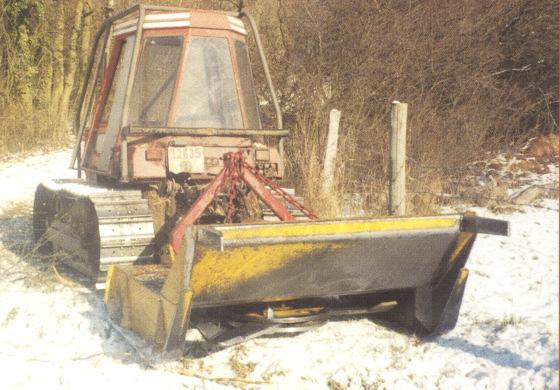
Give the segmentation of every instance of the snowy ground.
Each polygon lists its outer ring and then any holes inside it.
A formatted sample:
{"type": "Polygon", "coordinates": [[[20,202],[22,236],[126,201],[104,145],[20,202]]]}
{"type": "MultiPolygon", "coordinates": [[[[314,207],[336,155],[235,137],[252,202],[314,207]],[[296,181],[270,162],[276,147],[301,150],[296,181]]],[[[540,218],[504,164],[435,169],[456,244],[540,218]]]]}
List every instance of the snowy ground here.
{"type": "Polygon", "coordinates": [[[9,162],[0,162],[0,216],[4,210],[11,209],[15,205],[32,205],[35,188],[42,178],[72,178],[76,177],[76,171],[66,169],[70,161],[71,149],[49,154],[37,154],[27,158],[25,160],[15,159],[9,162]]]}
{"type": "MultiPolygon", "coordinates": [[[[523,207],[515,214],[497,215],[478,209],[479,214],[511,220],[512,237],[479,236],[469,262],[471,272],[458,325],[453,331],[437,339],[425,341],[384,328],[365,319],[329,323],[315,330],[293,337],[258,339],[198,358],[194,346],[188,350],[191,357],[177,362],[162,363],[138,342],[136,350],[109,326],[101,297],[88,289],[54,277],[54,272],[42,272],[29,256],[22,256],[18,245],[29,243],[30,235],[30,219],[29,210],[35,186],[40,178],[71,177],[73,172],[66,170],[68,150],[44,156],[35,156],[16,163],[0,163],[0,368],[0,388],[147,388],[315,388],[462,389],[466,388],[507,389],[541,389],[558,388],[558,200],[543,200],[539,207],[523,207]]],[[[197,339],[197,331],[190,331],[188,339],[197,339]]]]}

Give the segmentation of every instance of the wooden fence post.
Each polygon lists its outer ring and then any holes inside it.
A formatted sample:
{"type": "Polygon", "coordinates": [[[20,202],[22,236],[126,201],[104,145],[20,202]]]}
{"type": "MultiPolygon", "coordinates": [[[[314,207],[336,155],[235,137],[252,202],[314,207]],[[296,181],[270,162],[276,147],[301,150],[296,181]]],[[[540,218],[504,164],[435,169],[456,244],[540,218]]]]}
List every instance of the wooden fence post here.
{"type": "Polygon", "coordinates": [[[327,144],[325,152],[323,171],[324,181],[323,186],[323,190],[325,194],[329,193],[332,189],[334,181],[334,175],[335,161],[337,153],[339,122],[340,124],[341,111],[334,109],[330,111],[328,135],[327,140],[327,144]]]}
{"type": "Polygon", "coordinates": [[[397,101],[393,101],[391,115],[391,133],[390,170],[391,176],[389,194],[389,215],[403,216],[406,212],[406,137],[407,115],[407,103],[402,103],[397,101]]]}

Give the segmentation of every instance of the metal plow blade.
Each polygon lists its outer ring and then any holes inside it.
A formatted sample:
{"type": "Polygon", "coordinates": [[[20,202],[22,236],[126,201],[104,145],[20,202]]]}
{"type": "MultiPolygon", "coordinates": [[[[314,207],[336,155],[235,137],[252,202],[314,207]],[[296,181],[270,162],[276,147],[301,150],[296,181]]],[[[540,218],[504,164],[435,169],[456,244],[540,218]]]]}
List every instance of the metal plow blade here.
{"type": "Polygon", "coordinates": [[[139,333],[158,348],[170,351],[183,345],[191,308],[215,308],[267,303],[273,304],[331,297],[350,299],[359,298],[372,307],[384,301],[397,301],[393,317],[417,330],[428,332],[443,332],[455,326],[468,273],[464,266],[477,233],[508,234],[507,222],[457,215],[432,217],[367,219],[238,225],[201,226],[189,227],[185,236],[182,253],[173,260],[172,266],[113,266],[108,274],[106,296],[109,312],[115,321],[139,333]]]}

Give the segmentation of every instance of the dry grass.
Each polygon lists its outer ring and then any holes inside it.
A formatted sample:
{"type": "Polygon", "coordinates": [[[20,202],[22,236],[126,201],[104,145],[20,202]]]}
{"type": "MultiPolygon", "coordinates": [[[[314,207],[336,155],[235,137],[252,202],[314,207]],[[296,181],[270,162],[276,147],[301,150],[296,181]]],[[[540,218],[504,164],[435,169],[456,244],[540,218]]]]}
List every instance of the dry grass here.
{"type": "MultiPolygon", "coordinates": [[[[60,273],[57,268],[69,255],[61,251],[59,251],[49,254],[45,254],[38,250],[39,245],[35,245],[31,250],[17,254],[17,258],[14,259],[9,266],[0,271],[0,275],[4,278],[9,278],[12,282],[23,281],[25,286],[35,288],[41,291],[51,291],[58,285],[63,285],[67,287],[76,287],[79,285],[60,273]]],[[[21,250],[21,248],[13,248],[9,250],[13,254],[21,250]]]]}
{"type": "Polygon", "coordinates": [[[513,314],[504,314],[502,318],[492,318],[476,319],[472,322],[476,325],[484,326],[493,328],[495,333],[503,332],[508,326],[518,326],[523,323],[527,322],[527,319],[517,315],[513,314]]]}
{"type": "Polygon", "coordinates": [[[243,345],[237,345],[233,350],[231,354],[229,359],[229,363],[230,367],[235,374],[237,378],[245,379],[253,372],[257,363],[245,361],[247,356],[247,348],[243,345]]]}
{"type": "Polygon", "coordinates": [[[2,324],[4,327],[7,325],[17,317],[19,310],[17,307],[12,307],[6,316],[2,324]]]}
{"type": "Polygon", "coordinates": [[[20,108],[9,106],[0,106],[0,154],[12,153],[33,150],[38,148],[67,146],[69,143],[71,133],[68,127],[64,130],[64,126],[52,119],[50,113],[44,110],[37,110],[31,113],[27,112],[20,108]]]}
{"type": "Polygon", "coordinates": [[[9,219],[15,217],[15,216],[30,215],[32,211],[32,206],[29,202],[18,201],[16,202],[12,202],[6,207],[4,207],[3,211],[0,215],[0,219],[9,219]]]}
{"type": "Polygon", "coordinates": [[[499,321],[495,324],[496,333],[497,332],[499,332],[505,329],[506,327],[511,326],[517,326],[522,323],[527,321],[526,320],[526,319],[517,315],[513,314],[507,314],[499,321]]]}
{"type": "Polygon", "coordinates": [[[62,274],[58,269],[62,263],[70,259],[72,255],[59,250],[47,252],[43,249],[48,241],[54,237],[45,234],[36,244],[32,238],[31,213],[31,205],[25,202],[16,202],[6,209],[0,218],[1,237],[0,248],[0,254],[5,261],[0,271],[0,277],[9,279],[14,282],[21,281],[27,286],[37,288],[43,291],[50,291],[56,286],[61,284],[68,287],[75,287],[79,285],[62,274]]]}
{"type": "Polygon", "coordinates": [[[327,387],[331,390],[343,390],[347,389],[347,386],[341,384],[335,380],[331,378],[332,379],[329,379],[327,383],[327,387]]]}
{"type": "Polygon", "coordinates": [[[325,190],[324,186],[323,167],[324,149],[326,142],[326,124],[321,112],[321,108],[315,110],[301,113],[292,132],[288,143],[287,168],[291,175],[291,180],[295,182],[297,192],[303,195],[307,205],[318,212],[320,217],[327,218],[337,216],[341,204],[343,193],[341,183],[342,170],[338,160],[335,173],[336,180],[331,191],[325,190]]]}

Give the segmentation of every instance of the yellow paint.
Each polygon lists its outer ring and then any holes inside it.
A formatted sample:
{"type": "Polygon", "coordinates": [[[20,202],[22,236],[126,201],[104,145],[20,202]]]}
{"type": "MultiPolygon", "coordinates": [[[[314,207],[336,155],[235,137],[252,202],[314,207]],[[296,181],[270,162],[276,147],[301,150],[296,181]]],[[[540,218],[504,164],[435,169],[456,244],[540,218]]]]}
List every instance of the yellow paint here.
{"type": "Polygon", "coordinates": [[[462,268],[458,276],[457,280],[459,284],[464,284],[469,274],[469,270],[464,268],[462,268]]]}
{"type": "Polygon", "coordinates": [[[169,255],[172,261],[172,265],[161,291],[161,295],[166,299],[176,304],[179,300],[179,294],[182,289],[183,273],[184,273],[185,249],[182,245],[181,251],[177,257],[171,245],[169,245],[168,248],[169,255]]]}
{"type": "Polygon", "coordinates": [[[160,263],[165,265],[170,266],[174,264],[176,259],[176,256],[171,245],[166,245],[161,249],[159,254],[160,262],[160,263]]]}
{"type": "Polygon", "coordinates": [[[112,285],[113,278],[114,272],[114,265],[110,265],[107,271],[107,273],[105,287],[105,289],[104,300],[106,304],[109,300],[112,293],[113,286],[112,285]]]}
{"type": "Polygon", "coordinates": [[[225,239],[242,239],[249,238],[305,236],[358,233],[370,232],[424,229],[450,228],[456,226],[459,220],[456,218],[404,218],[402,219],[392,219],[365,221],[344,221],[328,223],[290,224],[291,223],[270,225],[265,225],[240,228],[241,229],[227,228],[222,230],[218,228],[225,239]]]}
{"type": "Polygon", "coordinates": [[[449,258],[448,263],[448,269],[451,269],[453,265],[457,259],[463,251],[466,245],[473,239],[474,239],[474,233],[461,233],[458,239],[455,247],[449,258]]]}
{"type": "Polygon", "coordinates": [[[191,280],[191,287],[195,295],[199,294],[203,291],[207,293],[212,292],[218,293],[232,290],[241,283],[281,268],[291,262],[309,257],[314,252],[335,250],[343,247],[343,244],[335,243],[292,243],[288,244],[277,244],[258,247],[246,247],[232,248],[222,252],[201,246],[197,250],[197,260],[193,268],[191,280]]]}
{"type": "MultiPolygon", "coordinates": [[[[227,248],[222,252],[207,247],[199,244],[196,251],[196,258],[191,277],[191,287],[195,295],[208,294],[222,294],[233,290],[245,282],[283,268],[288,264],[297,261],[302,261],[311,257],[318,257],[316,252],[322,251],[329,252],[346,247],[346,242],[302,242],[256,246],[246,246],[234,248],[227,248]]],[[[325,235],[343,233],[349,234],[354,233],[388,231],[448,228],[456,226],[460,220],[454,217],[445,217],[441,218],[411,218],[365,221],[344,221],[329,223],[258,225],[238,229],[230,228],[220,230],[225,239],[261,238],[275,236],[304,236],[325,235]]]]}
{"type": "Polygon", "coordinates": [[[181,317],[181,327],[184,328],[188,326],[188,322],[190,310],[193,294],[192,290],[188,290],[184,293],[183,297],[183,301],[182,312],[180,313],[181,317]]]}

